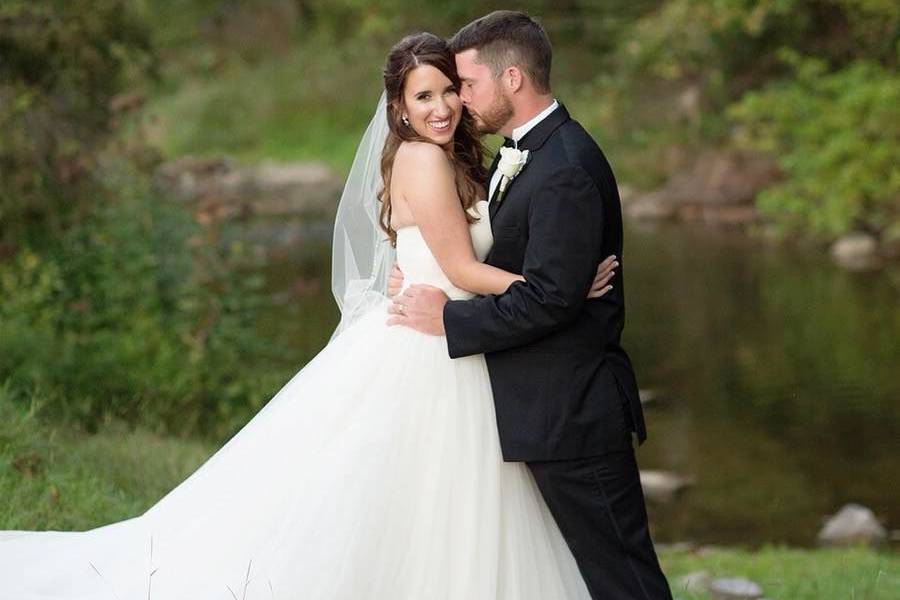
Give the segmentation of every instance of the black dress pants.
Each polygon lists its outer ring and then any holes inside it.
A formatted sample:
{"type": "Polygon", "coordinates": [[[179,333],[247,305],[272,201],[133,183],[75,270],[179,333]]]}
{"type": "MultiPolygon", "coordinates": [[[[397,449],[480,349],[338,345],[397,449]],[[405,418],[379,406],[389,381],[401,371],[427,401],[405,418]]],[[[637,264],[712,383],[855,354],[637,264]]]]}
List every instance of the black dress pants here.
{"type": "Polygon", "coordinates": [[[629,447],[602,455],[570,460],[531,462],[527,463],[575,558],[592,598],[597,600],[671,600],[672,596],[666,579],[660,567],[649,532],[644,499],[633,449],[629,447]]]}

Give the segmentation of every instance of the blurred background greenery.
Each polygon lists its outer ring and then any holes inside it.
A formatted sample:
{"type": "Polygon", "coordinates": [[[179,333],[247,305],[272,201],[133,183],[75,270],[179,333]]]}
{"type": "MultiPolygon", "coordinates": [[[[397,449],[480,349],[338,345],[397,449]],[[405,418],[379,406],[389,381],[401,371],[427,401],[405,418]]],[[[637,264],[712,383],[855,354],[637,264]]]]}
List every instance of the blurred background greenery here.
{"type": "MultiPolygon", "coordinates": [[[[341,180],[380,91],[380,68],[385,53],[403,34],[425,29],[444,36],[504,3],[466,0],[429,3],[347,0],[1,0],[0,5],[0,462],[0,528],[89,527],[145,509],[246,422],[328,339],[337,317],[329,291],[329,210],[300,218],[299,233],[276,252],[260,251],[253,214],[218,219],[216,202],[191,205],[159,183],[166,166],[185,156],[228,159],[248,170],[273,162],[322,162],[341,180]]],[[[627,198],[660,189],[732,152],[766,158],[776,173],[751,196],[752,224],[724,229],[689,223],[630,223],[627,240],[629,320],[625,338],[643,384],[671,399],[653,413],[644,464],[692,474],[698,483],[677,505],[651,507],[655,530],[663,540],[809,544],[820,518],[847,500],[863,501],[895,527],[900,520],[900,493],[887,484],[900,470],[900,363],[897,250],[900,236],[900,4],[890,0],[561,0],[526,0],[513,6],[539,17],[554,41],[554,90],[608,154],[627,198]],[[847,233],[864,234],[878,246],[878,268],[847,272],[831,263],[824,249],[847,233]]]]}

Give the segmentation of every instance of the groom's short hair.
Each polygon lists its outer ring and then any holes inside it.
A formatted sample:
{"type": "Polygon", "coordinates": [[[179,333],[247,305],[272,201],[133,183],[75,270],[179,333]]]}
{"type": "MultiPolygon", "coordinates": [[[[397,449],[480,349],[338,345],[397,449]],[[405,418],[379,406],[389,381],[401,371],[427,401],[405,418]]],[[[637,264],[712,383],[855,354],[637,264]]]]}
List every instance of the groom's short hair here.
{"type": "Polygon", "coordinates": [[[451,52],[458,53],[475,48],[478,53],[478,62],[489,67],[494,78],[498,78],[509,66],[516,66],[526,72],[538,92],[544,94],[550,93],[550,74],[552,58],[552,48],[546,32],[542,26],[525,13],[516,11],[500,10],[491,13],[470,23],[457,32],[449,41],[451,52]]]}

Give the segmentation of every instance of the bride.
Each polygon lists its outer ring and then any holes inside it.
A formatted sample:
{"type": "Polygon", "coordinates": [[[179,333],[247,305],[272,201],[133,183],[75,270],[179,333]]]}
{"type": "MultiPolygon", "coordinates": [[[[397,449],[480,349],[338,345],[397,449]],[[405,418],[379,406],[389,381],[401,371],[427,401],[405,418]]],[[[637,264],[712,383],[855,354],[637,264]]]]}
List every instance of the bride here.
{"type": "MultiPolygon", "coordinates": [[[[502,462],[488,375],[482,355],[450,360],[444,339],[387,324],[389,299],[383,294],[389,271],[396,260],[408,284],[427,283],[441,288],[453,299],[501,292],[521,277],[481,263],[493,243],[483,192],[482,149],[457,94],[459,83],[452,56],[443,40],[425,32],[402,39],[389,53],[384,74],[385,92],[361,144],[339,207],[334,240],[334,288],[343,318],[330,343],[274,396],[267,406],[193,474],[142,515],[85,532],[0,532],[0,600],[190,599],[377,600],[557,600],[590,598],[579,571],[525,464],[502,462]]],[[[590,294],[601,295],[609,278],[599,276],[590,294]]]]}

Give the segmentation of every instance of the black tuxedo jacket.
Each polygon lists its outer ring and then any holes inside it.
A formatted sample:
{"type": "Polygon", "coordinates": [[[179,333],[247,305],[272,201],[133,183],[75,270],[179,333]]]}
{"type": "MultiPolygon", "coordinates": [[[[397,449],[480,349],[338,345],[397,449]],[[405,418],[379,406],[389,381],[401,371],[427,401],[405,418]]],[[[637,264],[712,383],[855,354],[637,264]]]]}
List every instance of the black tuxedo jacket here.
{"type": "Polygon", "coordinates": [[[641,443],[647,437],[635,377],[629,358],[619,342],[624,324],[624,291],[621,208],[616,182],[606,158],[592,138],[562,105],[521,138],[518,148],[530,152],[526,165],[508,186],[501,201],[492,200],[490,210],[494,243],[486,263],[524,276],[527,281],[513,283],[505,293],[446,303],[443,315],[449,352],[452,359],[485,352],[492,386],[503,457],[508,461],[560,460],[596,455],[630,446],[633,430],[641,443]],[[599,262],[614,253],[620,261],[610,292],[598,300],[585,298],[599,262]]]}

